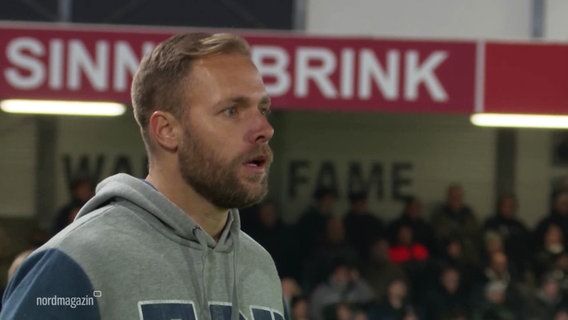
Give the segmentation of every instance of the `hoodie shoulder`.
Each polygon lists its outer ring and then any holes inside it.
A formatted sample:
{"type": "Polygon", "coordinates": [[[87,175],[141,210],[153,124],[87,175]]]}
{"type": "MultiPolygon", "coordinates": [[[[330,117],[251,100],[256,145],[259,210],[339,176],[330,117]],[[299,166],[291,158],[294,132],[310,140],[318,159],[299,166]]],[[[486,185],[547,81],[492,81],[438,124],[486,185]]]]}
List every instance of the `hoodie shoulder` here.
{"type": "Polygon", "coordinates": [[[274,262],[270,254],[266,249],[250,236],[246,233],[241,230],[239,234],[240,244],[239,248],[240,250],[240,254],[244,256],[250,256],[254,257],[255,261],[262,261],[273,266],[275,266],[274,262]]]}
{"type": "Polygon", "coordinates": [[[98,293],[93,286],[91,281],[85,271],[74,259],[57,249],[39,249],[27,258],[17,271],[9,283],[4,293],[0,315],[0,319],[100,319],[99,310],[97,299],[98,293]]]}
{"type": "Polygon", "coordinates": [[[255,251],[256,252],[265,254],[269,254],[267,250],[254,239],[244,231],[240,230],[239,233],[239,237],[243,246],[249,250],[255,251]]]}

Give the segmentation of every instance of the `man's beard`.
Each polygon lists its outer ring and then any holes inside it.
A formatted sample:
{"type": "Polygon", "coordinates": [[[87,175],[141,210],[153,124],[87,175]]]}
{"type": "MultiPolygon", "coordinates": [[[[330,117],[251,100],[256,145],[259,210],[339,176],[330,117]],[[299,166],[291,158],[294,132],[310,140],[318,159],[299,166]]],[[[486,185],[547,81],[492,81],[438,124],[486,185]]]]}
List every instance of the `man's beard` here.
{"type": "Polygon", "coordinates": [[[205,146],[200,138],[196,135],[191,135],[186,131],[184,135],[184,140],[180,146],[178,155],[180,167],[180,172],[184,180],[198,193],[214,205],[220,208],[244,208],[260,202],[266,195],[268,191],[268,174],[272,157],[272,152],[269,146],[265,145],[240,155],[228,163],[224,162],[214,148],[205,146]],[[256,186],[249,186],[239,180],[239,172],[246,161],[251,158],[260,155],[266,155],[265,174],[252,174],[244,177],[245,180],[256,186]]]}

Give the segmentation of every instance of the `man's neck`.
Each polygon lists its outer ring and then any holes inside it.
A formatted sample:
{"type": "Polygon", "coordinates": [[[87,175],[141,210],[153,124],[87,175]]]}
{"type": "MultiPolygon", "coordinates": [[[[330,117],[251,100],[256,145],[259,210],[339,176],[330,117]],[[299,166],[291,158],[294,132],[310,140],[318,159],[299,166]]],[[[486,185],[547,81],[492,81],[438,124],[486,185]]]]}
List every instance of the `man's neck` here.
{"type": "Polygon", "coordinates": [[[181,178],[165,179],[159,175],[150,173],[145,179],[150,183],[167,198],[183,210],[189,216],[207,233],[216,240],[218,240],[228,220],[229,209],[219,208],[215,206],[194,190],[181,178]]]}

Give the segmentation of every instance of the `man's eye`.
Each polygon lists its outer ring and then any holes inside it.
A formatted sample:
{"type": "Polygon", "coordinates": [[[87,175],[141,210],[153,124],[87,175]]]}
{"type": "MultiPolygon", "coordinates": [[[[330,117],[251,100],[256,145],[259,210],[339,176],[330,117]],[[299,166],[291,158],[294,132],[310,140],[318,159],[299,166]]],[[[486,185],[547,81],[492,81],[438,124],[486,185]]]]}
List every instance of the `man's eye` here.
{"type": "Polygon", "coordinates": [[[231,107],[229,108],[228,108],[223,111],[226,116],[232,117],[236,115],[237,115],[237,108],[235,107],[231,107]]]}
{"type": "Polygon", "coordinates": [[[260,111],[262,115],[265,115],[263,116],[267,117],[271,114],[272,110],[269,108],[262,108],[260,111]]]}

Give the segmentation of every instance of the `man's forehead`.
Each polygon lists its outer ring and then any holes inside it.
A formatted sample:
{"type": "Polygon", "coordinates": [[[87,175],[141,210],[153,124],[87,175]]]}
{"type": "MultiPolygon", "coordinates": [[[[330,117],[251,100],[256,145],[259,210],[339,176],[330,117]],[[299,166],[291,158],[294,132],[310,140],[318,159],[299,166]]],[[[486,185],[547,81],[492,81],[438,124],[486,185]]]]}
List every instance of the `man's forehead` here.
{"type": "Polygon", "coordinates": [[[205,81],[208,79],[212,81],[226,81],[230,82],[234,81],[243,82],[243,84],[248,84],[252,82],[260,82],[259,84],[263,85],[262,78],[255,65],[249,57],[241,54],[221,54],[199,59],[195,61],[190,71],[190,77],[194,80],[201,80],[205,81]]]}
{"type": "Polygon", "coordinates": [[[270,98],[267,93],[261,76],[253,62],[248,56],[241,54],[219,54],[202,58],[196,60],[191,69],[188,79],[188,84],[190,88],[188,91],[190,97],[194,94],[208,92],[208,98],[220,101],[230,100],[241,101],[254,99],[256,103],[270,105],[270,98]]]}

